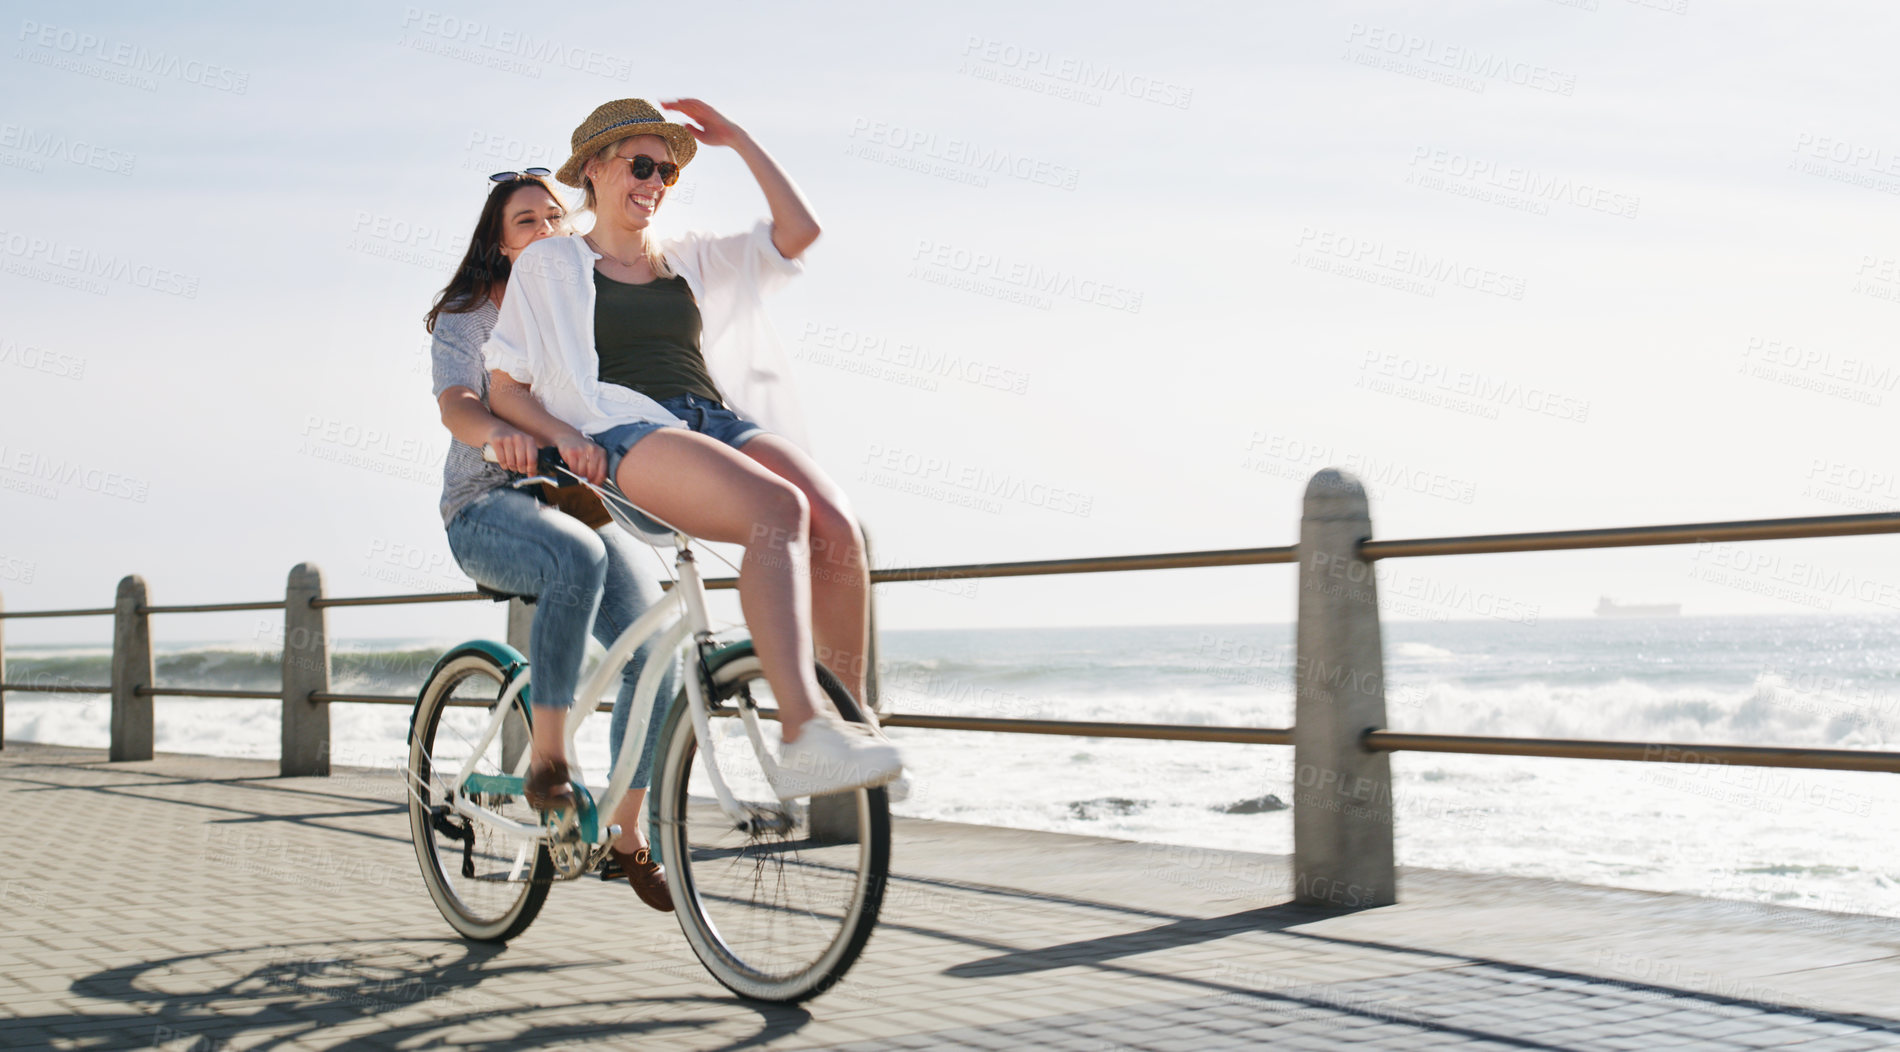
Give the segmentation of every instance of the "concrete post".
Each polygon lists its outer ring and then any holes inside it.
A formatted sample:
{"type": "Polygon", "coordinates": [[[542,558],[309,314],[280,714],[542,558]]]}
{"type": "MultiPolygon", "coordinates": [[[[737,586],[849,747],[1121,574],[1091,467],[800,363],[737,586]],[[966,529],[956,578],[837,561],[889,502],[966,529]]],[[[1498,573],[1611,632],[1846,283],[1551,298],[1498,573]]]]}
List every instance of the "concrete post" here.
{"type": "Polygon", "coordinates": [[[282,649],[282,701],[280,777],[329,776],[331,764],[331,729],[328,702],[314,701],[310,695],[331,690],[331,649],[327,631],[327,609],[310,605],[324,594],[323,575],[315,563],[299,563],[289,573],[286,591],[284,643],[282,649]]]}
{"type": "Polygon", "coordinates": [[[111,761],[150,760],[153,755],[153,698],[137,694],[138,689],[153,685],[154,675],[148,615],[141,611],[148,603],[146,585],[141,576],[129,575],[119,582],[115,603],[109,757],[111,761]]]}
{"type": "MultiPolygon", "coordinates": [[[[510,598],[507,603],[506,642],[524,656],[529,655],[532,635],[533,607],[519,598],[510,598]]],[[[518,721],[504,721],[502,732],[503,764],[507,770],[513,771],[520,757],[531,748],[527,728],[518,721]]]]}
{"type": "Polygon", "coordinates": [[[1359,557],[1358,544],[1372,535],[1367,497],[1358,479],[1332,467],[1314,474],[1306,490],[1298,551],[1300,559],[1295,687],[1295,898],[1304,905],[1346,910],[1396,902],[1390,755],[1363,748],[1363,732],[1386,726],[1384,671],[1378,601],[1372,564],[1359,557]]]}

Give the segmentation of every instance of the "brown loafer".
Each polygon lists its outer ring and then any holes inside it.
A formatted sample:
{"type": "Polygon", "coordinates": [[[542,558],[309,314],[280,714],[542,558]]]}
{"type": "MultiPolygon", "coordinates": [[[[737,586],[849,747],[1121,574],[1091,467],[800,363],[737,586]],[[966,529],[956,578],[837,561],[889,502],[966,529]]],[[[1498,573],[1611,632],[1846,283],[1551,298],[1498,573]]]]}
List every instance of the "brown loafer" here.
{"type": "Polygon", "coordinates": [[[622,852],[610,845],[609,853],[642,901],[655,910],[671,913],[674,909],[662,866],[652,861],[649,849],[643,846],[630,853],[622,852]]]}
{"type": "Polygon", "coordinates": [[[538,811],[570,807],[574,802],[574,796],[569,780],[568,764],[564,759],[543,768],[531,766],[525,782],[523,794],[530,807],[538,811]]]}

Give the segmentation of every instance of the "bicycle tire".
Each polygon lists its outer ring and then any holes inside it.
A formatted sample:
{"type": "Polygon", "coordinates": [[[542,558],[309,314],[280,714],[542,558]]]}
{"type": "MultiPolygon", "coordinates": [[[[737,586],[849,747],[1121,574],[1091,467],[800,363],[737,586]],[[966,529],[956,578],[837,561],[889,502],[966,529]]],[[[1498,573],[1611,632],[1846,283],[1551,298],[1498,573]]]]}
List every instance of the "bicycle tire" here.
{"type": "MultiPolygon", "coordinates": [[[[766,785],[751,741],[743,735],[738,700],[769,688],[751,644],[743,641],[716,652],[706,661],[717,765],[737,799],[754,809],[783,808],[790,827],[750,831],[739,828],[706,792],[695,798],[693,788],[707,783],[689,706],[683,691],[669,710],[648,826],[666,868],[677,917],[690,946],[716,980],[739,996],[765,1002],[796,1003],[826,991],[840,981],[862,952],[876,924],[888,878],[891,836],[887,794],[883,788],[860,789],[826,798],[846,802],[834,827],[849,827],[847,839],[822,839],[811,832],[809,800],[782,806],[766,785]]],[[[855,699],[826,667],[816,664],[818,682],[847,720],[865,722],[855,699]]],[[[776,722],[761,719],[758,726],[772,728],[767,745],[776,740],[776,722]]]]}
{"type": "MultiPolygon", "coordinates": [[[[473,941],[503,943],[524,931],[538,914],[550,890],[554,866],[545,843],[508,836],[490,826],[442,811],[448,800],[439,772],[455,773],[485,726],[501,693],[526,664],[516,651],[489,642],[459,647],[440,658],[421,691],[411,721],[408,779],[411,832],[424,882],[438,909],[458,933],[473,941]],[[467,747],[456,756],[456,745],[443,737],[446,731],[467,747]],[[459,829],[469,840],[449,835],[459,829]]],[[[536,814],[521,798],[478,793],[480,803],[516,821],[538,826],[536,814]]],[[[531,714],[526,686],[511,702],[510,722],[517,721],[522,743],[530,740],[531,714]]],[[[477,770],[501,774],[501,734],[483,753],[477,770]]]]}

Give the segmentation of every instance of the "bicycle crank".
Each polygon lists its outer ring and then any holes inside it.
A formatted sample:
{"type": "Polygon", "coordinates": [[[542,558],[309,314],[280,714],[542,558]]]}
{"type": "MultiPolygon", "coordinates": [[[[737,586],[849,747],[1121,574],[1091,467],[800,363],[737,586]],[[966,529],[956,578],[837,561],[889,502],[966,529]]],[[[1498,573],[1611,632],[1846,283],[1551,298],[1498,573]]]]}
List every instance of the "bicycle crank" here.
{"type": "Polygon", "coordinates": [[[577,782],[571,782],[575,797],[575,805],[546,812],[543,816],[543,834],[558,878],[565,880],[575,879],[594,869],[604,850],[596,846],[598,825],[598,813],[590,793],[577,782]]]}

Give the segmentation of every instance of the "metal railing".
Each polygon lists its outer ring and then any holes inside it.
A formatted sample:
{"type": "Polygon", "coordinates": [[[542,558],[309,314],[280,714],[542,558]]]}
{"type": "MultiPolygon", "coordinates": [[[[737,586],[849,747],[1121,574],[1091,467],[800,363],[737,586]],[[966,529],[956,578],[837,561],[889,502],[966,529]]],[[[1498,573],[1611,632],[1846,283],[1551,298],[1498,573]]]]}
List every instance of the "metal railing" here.
{"type": "MultiPolygon", "coordinates": [[[[1294,685],[1295,726],[1278,728],[1001,718],[894,713],[881,721],[889,727],[1294,746],[1295,893],[1298,901],[1318,906],[1375,905],[1396,901],[1389,754],[1402,751],[1887,772],[1900,772],[1900,752],[1852,749],[1482,736],[1391,731],[1386,727],[1382,631],[1373,562],[1382,559],[1847,536],[1900,533],[1900,512],[1397,540],[1373,540],[1365,492],[1355,477],[1325,468],[1308,482],[1298,545],[873,570],[872,583],[1280,564],[1300,566],[1294,685]]],[[[479,591],[334,598],[323,594],[321,573],[311,564],[293,568],[284,600],[159,606],[146,602],[145,583],[136,575],[123,578],[113,607],[9,612],[0,604],[0,629],[8,619],[114,616],[113,678],[110,684],[6,683],[4,637],[0,633],[0,741],[3,737],[6,692],[112,695],[112,760],[150,758],[152,697],[194,697],[280,700],[284,706],[284,749],[279,769],[286,775],[329,773],[329,703],[414,704],[413,696],[331,692],[331,659],[325,611],[332,608],[493,600],[479,591]],[[149,614],[284,610],[283,685],[278,691],[170,687],[153,684],[149,614]]],[[[525,651],[529,617],[519,599],[510,601],[508,641],[525,651]]],[[[870,691],[875,699],[877,635],[873,619],[870,691]]],[[[736,578],[706,579],[708,589],[735,588],[736,578]]]]}

